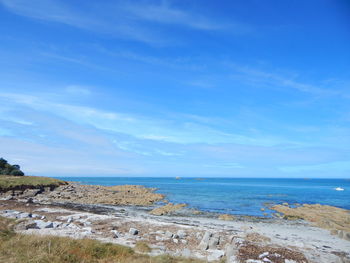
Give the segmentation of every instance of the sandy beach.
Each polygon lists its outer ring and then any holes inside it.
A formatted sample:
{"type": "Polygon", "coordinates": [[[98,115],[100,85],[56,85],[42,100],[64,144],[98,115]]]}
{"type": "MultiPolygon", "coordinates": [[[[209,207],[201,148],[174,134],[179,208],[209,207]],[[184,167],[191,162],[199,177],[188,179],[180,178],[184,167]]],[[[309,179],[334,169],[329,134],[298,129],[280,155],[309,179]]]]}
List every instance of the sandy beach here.
{"type": "Polygon", "coordinates": [[[259,263],[264,262],[288,263],[301,262],[320,263],[335,263],[350,262],[350,243],[347,230],[349,226],[348,217],[344,222],[337,221],[338,225],[346,230],[341,230],[323,228],[320,224],[302,219],[299,209],[299,216],[289,220],[281,214],[275,218],[239,217],[224,217],[208,213],[188,209],[184,206],[170,205],[178,209],[165,209],[161,216],[150,212],[165,205],[170,208],[165,202],[159,203],[165,197],[153,192],[156,189],[150,189],[138,186],[120,186],[116,187],[86,186],[71,183],[52,189],[35,189],[7,192],[2,194],[0,204],[0,216],[24,220],[15,227],[17,232],[29,234],[65,236],[78,239],[87,238],[133,247],[140,242],[146,242],[152,250],[148,253],[152,255],[167,254],[210,261],[259,263]]]}

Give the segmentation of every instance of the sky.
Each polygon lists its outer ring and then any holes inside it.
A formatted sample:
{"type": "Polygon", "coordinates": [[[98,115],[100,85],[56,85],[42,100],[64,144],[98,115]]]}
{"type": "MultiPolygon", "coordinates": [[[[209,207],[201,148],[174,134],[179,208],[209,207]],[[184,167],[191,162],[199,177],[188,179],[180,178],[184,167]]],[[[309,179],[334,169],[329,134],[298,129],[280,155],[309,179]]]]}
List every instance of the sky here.
{"type": "Polygon", "coordinates": [[[19,163],[26,174],[53,176],[162,176],[221,177],[350,178],[350,2],[346,0],[265,0],[218,1],[204,0],[103,0],[95,1],[73,0],[0,0],[0,155],[11,163],[19,163]]]}

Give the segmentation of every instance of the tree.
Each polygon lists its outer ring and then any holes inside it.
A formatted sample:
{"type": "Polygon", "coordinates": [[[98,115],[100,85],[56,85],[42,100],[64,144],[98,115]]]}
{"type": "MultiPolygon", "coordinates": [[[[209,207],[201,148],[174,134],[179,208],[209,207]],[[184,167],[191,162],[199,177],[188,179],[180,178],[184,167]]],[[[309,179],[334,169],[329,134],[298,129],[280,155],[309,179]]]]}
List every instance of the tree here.
{"type": "Polygon", "coordinates": [[[7,163],[7,160],[6,160],[2,158],[0,158],[0,168],[4,168],[7,163]]]}
{"type": "Polygon", "coordinates": [[[24,176],[24,173],[22,171],[15,169],[11,171],[10,174],[10,175],[15,176],[24,176]]]}
{"type": "Polygon", "coordinates": [[[4,158],[0,158],[0,175],[5,175],[20,176],[24,176],[24,173],[20,170],[20,166],[16,164],[14,165],[9,164],[4,158]]]}

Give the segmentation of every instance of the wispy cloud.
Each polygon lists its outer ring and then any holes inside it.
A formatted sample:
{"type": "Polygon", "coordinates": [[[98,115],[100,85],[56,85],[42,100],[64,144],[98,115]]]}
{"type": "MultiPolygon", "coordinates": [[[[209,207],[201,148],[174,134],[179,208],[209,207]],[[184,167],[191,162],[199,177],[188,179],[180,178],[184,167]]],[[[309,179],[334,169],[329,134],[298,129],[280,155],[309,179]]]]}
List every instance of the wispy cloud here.
{"type": "Polygon", "coordinates": [[[168,24],[175,24],[196,29],[203,30],[220,30],[226,27],[223,23],[212,21],[202,15],[178,9],[172,6],[169,1],[163,1],[157,4],[151,3],[144,4],[146,3],[135,4],[135,3],[128,2],[122,7],[127,11],[139,19],[168,24]]]}
{"type": "Polygon", "coordinates": [[[323,96],[340,96],[344,98],[349,98],[350,94],[348,90],[341,89],[338,87],[330,86],[330,81],[328,81],[326,85],[322,82],[318,84],[310,84],[303,81],[297,80],[297,76],[290,76],[280,73],[276,73],[272,71],[262,70],[249,66],[232,63],[228,63],[228,65],[233,71],[231,78],[238,80],[243,81],[252,85],[266,87],[283,88],[287,88],[297,90],[301,92],[308,93],[318,96],[322,97],[323,96]]]}
{"type": "Polygon", "coordinates": [[[266,136],[262,137],[252,137],[240,134],[224,132],[203,124],[198,123],[193,120],[167,120],[116,112],[111,112],[84,106],[71,105],[53,101],[46,97],[45,99],[31,95],[7,93],[1,93],[0,97],[11,100],[34,109],[49,112],[82,124],[88,124],[100,129],[129,134],[138,138],[179,143],[223,143],[225,142],[246,144],[269,145],[279,144],[283,142],[280,139],[266,136]]]}
{"type": "Polygon", "coordinates": [[[117,1],[112,4],[102,3],[96,5],[90,2],[86,2],[79,10],[66,2],[58,0],[34,0],[29,3],[24,0],[1,0],[0,2],[9,10],[19,15],[40,20],[59,23],[75,27],[81,29],[109,35],[114,37],[134,40],[152,44],[165,44],[170,37],[165,38],[163,33],[153,27],[151,23],[156,23],[162,25],[178,25],[196,30],[222,30],[225,26],[221,23],[217,22],[199,14],[175,8],[167,2],[159,1],[153,2],[127,1],[117,1]]]}

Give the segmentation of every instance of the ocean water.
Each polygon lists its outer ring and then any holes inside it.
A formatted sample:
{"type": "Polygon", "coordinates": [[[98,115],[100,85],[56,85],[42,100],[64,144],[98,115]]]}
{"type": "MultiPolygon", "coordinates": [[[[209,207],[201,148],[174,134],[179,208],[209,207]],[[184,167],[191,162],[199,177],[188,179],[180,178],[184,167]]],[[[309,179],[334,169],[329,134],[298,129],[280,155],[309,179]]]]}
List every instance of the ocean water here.
{"type": "MultiPolygon", "coordinates": [[[[164,194],[170,202],[179,203],[186,203],[189,207],[204,211],[240,215],[263,216],[263,211],[259,210],[267,204],[279,204],[286,202],[290,204],[299,203],[305,203],[312,204],[316,203],[335,206],[347,209],[350,209],[350,179],[281,179],[261,178],[257,179],[249,178],[204,178],[202,181],[195,178],[182,178],[178,180],[174,178],[116,177],[60,177],[59,179],[70,181],[76,181],[83,184],[102,185],[108,186],[125,184],[142,185],[157,188],[157,192],[164,194]],[[335,191],[336,187],[341,187],[345,191],[335,191]]],[[[269,213],[273,211],[266,210],[265,212],[269,213]]]]}

